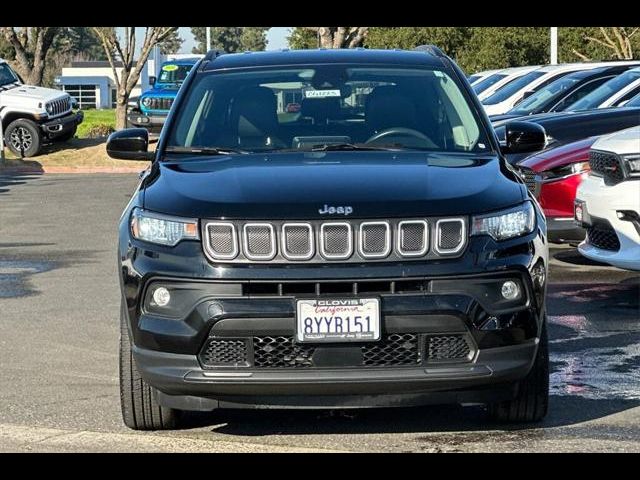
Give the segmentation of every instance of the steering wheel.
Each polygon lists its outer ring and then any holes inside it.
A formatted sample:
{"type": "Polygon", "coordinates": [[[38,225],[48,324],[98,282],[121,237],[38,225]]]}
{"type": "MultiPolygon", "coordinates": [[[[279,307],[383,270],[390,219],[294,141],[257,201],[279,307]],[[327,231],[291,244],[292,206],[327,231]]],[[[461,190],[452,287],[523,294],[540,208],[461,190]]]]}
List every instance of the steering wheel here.
{"type": "Polygon", "coordinates": [[[428,148],[437,148],[437,145],[427,136],[423,133],[419,131],[413,129],[400,127],[392,127],[377,133],[372,136],[365,142],[366,144],[375,142],[381,139],[392,136],[412,136],[419,139],[424,141],[428,143],[428,148]]]}

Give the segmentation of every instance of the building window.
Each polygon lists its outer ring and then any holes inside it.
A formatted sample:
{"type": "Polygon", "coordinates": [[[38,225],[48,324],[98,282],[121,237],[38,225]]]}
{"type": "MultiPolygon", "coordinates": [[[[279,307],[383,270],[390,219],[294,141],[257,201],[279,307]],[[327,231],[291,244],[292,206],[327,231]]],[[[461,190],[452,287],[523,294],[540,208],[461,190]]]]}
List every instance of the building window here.
{"type": "Polygon", "coordinates": [[[117,104],[117,90],[115,89],[111,89],[111,108],[116,108],[117,104]]]}
{"type": "Polygon", "coordinates": [[[62,85],[64,91],[76,99],[81,109],[97,108],[96,97],[96,90],[98,89],[98,85],[78,85],[62,85]]]}

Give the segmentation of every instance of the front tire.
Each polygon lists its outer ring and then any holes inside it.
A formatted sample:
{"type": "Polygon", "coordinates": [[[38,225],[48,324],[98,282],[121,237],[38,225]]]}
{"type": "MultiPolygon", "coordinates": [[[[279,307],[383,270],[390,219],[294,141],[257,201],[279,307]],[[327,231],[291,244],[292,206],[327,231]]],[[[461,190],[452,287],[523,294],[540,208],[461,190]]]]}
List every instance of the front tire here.
{"type": "Polygon", "coordinates": [[[123,307],[121,311],[120,360],[120,385],[121,407],[123,420],[126,426],[135,430],[168,430],[177,428],[180,415],[180,410],[164,407],[158,404],[153,393],[153,389],[140,375],[132,355],[131,342],[127,325],[126,315],[123,307]]]}
{"type": "Polygon", "coordinates": [[[528,375],[520,382],[517,395],[514,399],[495,403],[488,406],[489,414],[495,419],[501,422],[518,423],[536,422],[542,420],[548,412],[549,388],[549,361],[547,328],[545,318],[534,365],[528,375]]]}
{"type": "Polygon", "coordinates": [[[21,158],[28,158],[36,156],[40,152],[43,141],[42,134],[38,125],[34,122],[28,119],[17,119],[9,124],[5,131],[5,143],[9,148],[13,154],[21,158]]]}

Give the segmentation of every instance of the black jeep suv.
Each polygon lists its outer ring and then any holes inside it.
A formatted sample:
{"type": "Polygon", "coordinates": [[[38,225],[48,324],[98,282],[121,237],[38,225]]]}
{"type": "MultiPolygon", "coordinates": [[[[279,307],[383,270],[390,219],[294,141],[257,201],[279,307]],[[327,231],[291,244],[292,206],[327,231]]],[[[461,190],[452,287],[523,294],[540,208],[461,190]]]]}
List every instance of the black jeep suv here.
{"type": "Polygon", "coordinates": [[[125,425],[137,429],[175,428],[182,411],[237,407],[337,408],[480,402],[500,421],[537,421],[546,414],[548,397],[548,358],[545,310],[547,254],[545,218],[536,202],[503,157],[503,153],[540,149],[545,140],[543,129],[517,121],[507,127],[503,152],[488,120],[459,67],[436,47],[424,46],[413,51],[343,50],[289,51],[231,54],[210,51],[192,70],[178,94],[154,152],[149,152],[146,130],[122,130],[111,135],[106,149],[113,158],[152,160],[120,221],[118,255],[122,296],[120,370],[122,408],[125,425]],[[299,112],[287,111],[290,103],[300,103],[299,112]]]}

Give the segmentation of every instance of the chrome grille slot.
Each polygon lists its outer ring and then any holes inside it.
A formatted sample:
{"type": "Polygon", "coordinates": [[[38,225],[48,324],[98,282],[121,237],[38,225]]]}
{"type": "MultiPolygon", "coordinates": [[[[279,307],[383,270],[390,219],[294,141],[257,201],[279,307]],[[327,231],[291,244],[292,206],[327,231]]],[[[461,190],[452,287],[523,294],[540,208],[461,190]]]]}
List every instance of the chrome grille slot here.
{"type": "Polygon", "coordinates": [[[230,260],[235,258],[238,254],[238,246],[237,237],[234,224],[226,222],[210,222],[205,225],[207,242],[205,242],[205,250],[213,260],[230,260]]]}
{"type": "Polygon", "coordinates": [[[364,258],[382,258],[387,257],[391,249],[391,241],[390,228],[388,222],[363,222],[360,226],[359,233],[359,249],[360,255],[364,258]]]}
{"type": "Polygon", "coordinates": [[[288,259],[297,260],[309,260],[314,254],[314,244],[313,229],[310,224],[302,223],[293,223],[289,224],[284,224],[282,228],[282,237],[281,239],[283,256],[288,259]]]}
{"type": "Polygon", "coordinates": [[[428,251],[428,225],[426,221],[420,220],[414,221],[403,221],[398,224],[398,230],[397,249],[401,256],[422,256],[428,251]]]}
{"type": "Polygon", "coordinates": [[[324,258],[333,260],[349,258],[352,254],[353,248],[352,229],[350,223],[339,223],[325,223],[321,225],[320,234],[320,245],[321,253],[324,258]]]}
{"type": "Polygon", "coordinates": [[[274,229],[272,225],[268,223],[248,223],[244,225],[243,233],[244,241],[244,253],[250,260],[270,260],[276,255],[276,242],[274,229]]]}
{"type": "Polygon", "coordinates": [[[50,116],[54,117],[66,113],[71,109],[70,102],[70,97],[65,97],[48,102],[46,106],[48,113],[50,110],[50,116]]]}
{"type": "Polygon", "coordinates": [[[436,224],[436,235],[435,250],[439,253],[444,255],[449,254],[454,254],[458,252],[464,247],[465,241],[465,223],[463,219],[447,219],[439,220],[436,224]]]}

